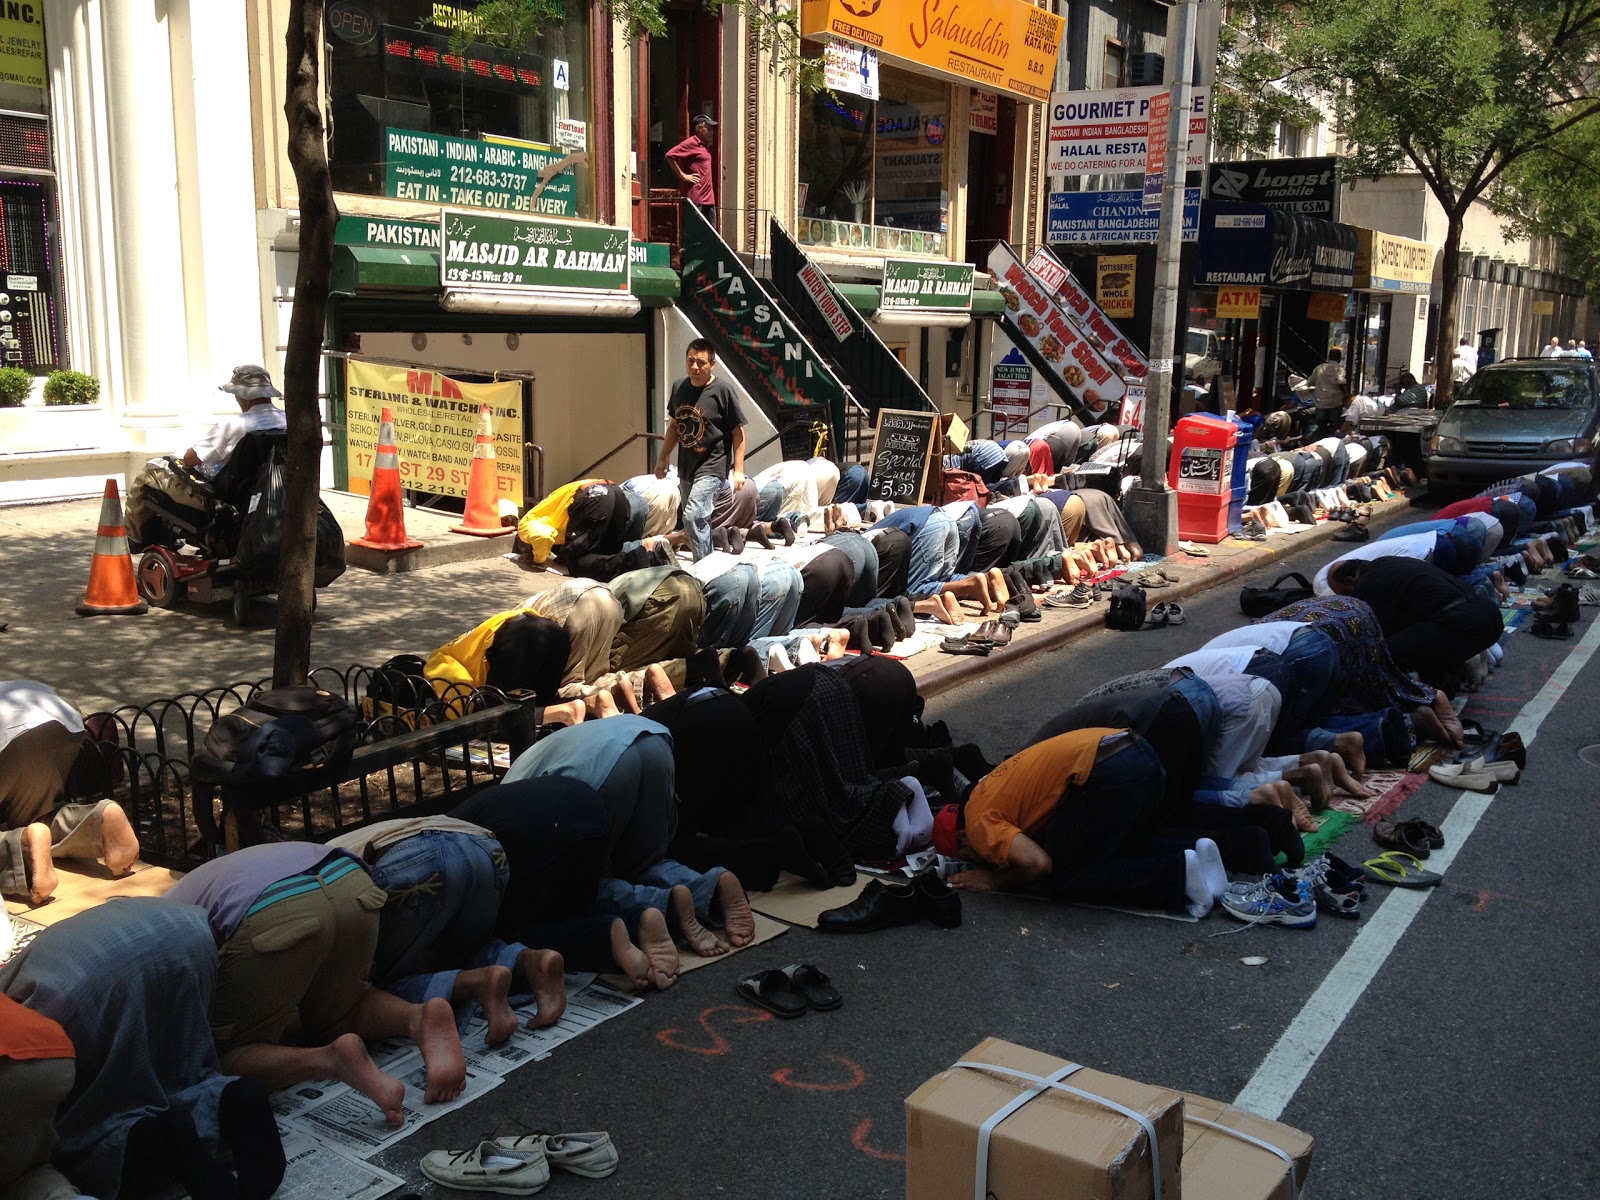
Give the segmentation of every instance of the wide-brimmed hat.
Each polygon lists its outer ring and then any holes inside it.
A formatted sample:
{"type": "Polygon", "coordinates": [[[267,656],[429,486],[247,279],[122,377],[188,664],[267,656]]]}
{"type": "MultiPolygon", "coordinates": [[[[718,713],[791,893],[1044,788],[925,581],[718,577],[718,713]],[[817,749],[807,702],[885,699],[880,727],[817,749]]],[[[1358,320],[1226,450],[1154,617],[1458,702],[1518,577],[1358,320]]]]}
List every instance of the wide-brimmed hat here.
{"type": "Polygon", "coordinates": [[[230,381],[224,385],[220,385],[219,390],[229,393],[241,399],[268,399],[280,397],[282,393],[273,385],[270,375],[265,368],[258,365],[242,365],[234,368],[230,381]]]}

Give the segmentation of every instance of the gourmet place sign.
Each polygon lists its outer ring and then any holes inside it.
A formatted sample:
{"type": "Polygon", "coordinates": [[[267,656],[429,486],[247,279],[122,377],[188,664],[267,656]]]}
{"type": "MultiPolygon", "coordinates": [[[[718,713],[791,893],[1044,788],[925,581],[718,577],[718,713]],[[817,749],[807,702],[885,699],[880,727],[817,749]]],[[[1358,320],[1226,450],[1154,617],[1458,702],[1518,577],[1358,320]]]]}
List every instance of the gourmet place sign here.
{"type": "Polygon", "coordinates": [[[1009,328],[1047,369],[1079,403],[1120,400],[1127,391],[1127,384],[1092,342],[1082,333],[1037,277],[1031,274],[1008,244],[1001,242],[992,249],[987,265],[999,281],[1005,304],[1004,320],[1009,328]]]}
{"type": "Polygon", "coordinates": [[[801,9],[801,29],[803,36],[846,40],[961,82],[1035,103],[1048,99],[1066,20],[1025,0],[804,0],[801,9]]]}
{"type": "MultiPolygon", "coordinates": [[[[1051,95],[1048,111],[1049,135],[1046,173],[1053,175],[1077,175],[1144,172],[1149,149],[1148,133],[1155,97],[1168,95],[1165,86],[1090,91],[1057,92],[1051,95]]],[[[1209,126],[1210,88],[1201,86],[1191,89],[1184,171],[1205,168],[1205,141],[1209,126]]],[[[1168,154],[1176,158],[1176,150],[1168,148],[1168,154]]]]}

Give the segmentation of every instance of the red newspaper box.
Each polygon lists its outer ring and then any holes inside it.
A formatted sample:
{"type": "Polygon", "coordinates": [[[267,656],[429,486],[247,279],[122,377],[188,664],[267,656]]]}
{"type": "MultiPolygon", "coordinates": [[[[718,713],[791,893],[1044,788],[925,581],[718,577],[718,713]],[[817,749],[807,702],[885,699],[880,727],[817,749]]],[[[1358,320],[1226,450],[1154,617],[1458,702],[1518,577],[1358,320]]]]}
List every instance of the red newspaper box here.
{"type": "Polygon", "coordinates": [[[1237,425],[1208,416],[1195,415],[1182,418],[1176,423],[1169,467],[1169,483],[1178,494],[1179,538],[1215,543],[1222,541],[1229,533],[1229,507],[1232,497],[1232,472],[1237,425]]]}

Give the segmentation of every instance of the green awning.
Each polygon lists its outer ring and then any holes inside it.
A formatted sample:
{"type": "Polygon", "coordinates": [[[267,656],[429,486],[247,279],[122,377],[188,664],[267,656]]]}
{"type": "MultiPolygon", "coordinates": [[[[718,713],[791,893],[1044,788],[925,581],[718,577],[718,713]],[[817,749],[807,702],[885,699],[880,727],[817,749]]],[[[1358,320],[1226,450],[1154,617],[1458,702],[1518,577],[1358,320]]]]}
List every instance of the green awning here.
{"type": "Polygon", "coordinates": [[[334,291],[349,294],[371,291],[438,291],[441,285],[439,260],[436,254],[425,250],[346,246],[335,246],[331,286],[334,291]]]}
{"type": "Polygon", "coordinates": [[[680,296],[680,282],[678,274],[670,267],[655,266],[637,263],[632,264],[630,290],[644,306],[668,306],[680,296]]]}
{"type": "Polygon", "coordinates": [[[1005,312],[1005,306],[1002,294],[999,290],[974,290],[972,297],[972,306],[971,311],[974,318],[986,318],[997,319],[1005,312]]]}

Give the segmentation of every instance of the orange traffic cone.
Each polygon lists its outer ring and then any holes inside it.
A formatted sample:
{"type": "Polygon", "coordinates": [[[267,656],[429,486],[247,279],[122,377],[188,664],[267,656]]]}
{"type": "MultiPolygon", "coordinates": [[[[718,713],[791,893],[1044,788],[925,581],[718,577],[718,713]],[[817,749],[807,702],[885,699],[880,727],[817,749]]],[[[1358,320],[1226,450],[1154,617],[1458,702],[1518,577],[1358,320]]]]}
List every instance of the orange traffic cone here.
{"type": "Polygon", "coordinates": [[[118,485],[115,479],[107,479],[86,598],[75,607],[78,615],[134,615],[146,613],[149,606],[139,597],[128,544],[118,485]]]}
{"type": "Polygon", "coordinates": [[[382,410],[380,429],[366,515],[366,532],[364,537],[352,539],[351,544],[381,551],[400,551],[421,548],[425,543],[409,537],[405,528],[397,448],[391,409],[385,406],[382,410]]]}
{"type": "Polygon", "coordinates": [[[494,444],[490,406],[484,403],[480,409],[464,514],[462,523],[450,529],[455,532],[484,537],[499,536],[513,532],[513,528],[502,525],[499,513],[494,444]]]}

